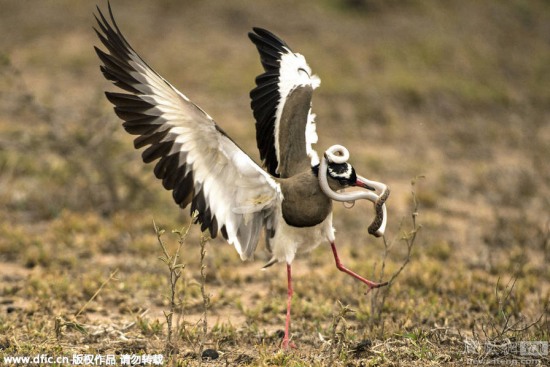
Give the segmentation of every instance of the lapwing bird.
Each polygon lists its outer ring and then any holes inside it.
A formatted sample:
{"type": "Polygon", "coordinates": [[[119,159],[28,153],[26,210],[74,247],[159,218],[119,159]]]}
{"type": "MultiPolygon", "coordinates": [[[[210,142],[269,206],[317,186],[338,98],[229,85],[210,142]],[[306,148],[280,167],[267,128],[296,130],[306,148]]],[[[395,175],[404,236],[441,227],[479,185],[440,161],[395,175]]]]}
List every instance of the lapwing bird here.
{"type": "Polygon", "coordinates": [[[369,290],[388,284],[372,282],[345,267],[338,257],[332,221],[332,201],[349,202],[364,199],[374,202],[375,216],[368,232],[376,236],[383,235],[387,219],[385,203],[390,191],[386,185],[359,176],[348,162],[349,154],[346,148],[336,145],[328,148],[321,159],[312,147],[317,138],[311,104],[313,90],[320,85],[320,79],[312,73],[303,56],[293,52],[287,44],[267,30],[254,28],[249,37],[258,49],[265,72],[256,78],[256,86],[250,93],[260,157],[265,170],[257,164],[217,125],[211,117],[150,67],[131,46],[118,28],[109,4],[110,21],[98,10],[96,33],[108,52],[95,48],[102,63],[101,70],[104,76],[124,92],[105,92],[127,132],[138,137],[133,141],[136,149],[147,147],[142,153],[143,162],[155,162],[154,173],[166,190],[171,190],[175,202],[182,208],[190,206],[191,213],[197,212],[196,220],[213,239],[220,233],[238,252],[242,260],[252,259],[262,231],[265,235],[266,248],[273,255],[266,267],[282,261],[286,264],[288,283],[286,322],[283,343],[285,350],[290,344],[290,313],[293,290],[292,286],[291,265],[297,253],[308,252],[322,243],[330,244],[337,268],[364,283],[369,290]],[[359,190],[343,191],[357,186],[359,190]]]}

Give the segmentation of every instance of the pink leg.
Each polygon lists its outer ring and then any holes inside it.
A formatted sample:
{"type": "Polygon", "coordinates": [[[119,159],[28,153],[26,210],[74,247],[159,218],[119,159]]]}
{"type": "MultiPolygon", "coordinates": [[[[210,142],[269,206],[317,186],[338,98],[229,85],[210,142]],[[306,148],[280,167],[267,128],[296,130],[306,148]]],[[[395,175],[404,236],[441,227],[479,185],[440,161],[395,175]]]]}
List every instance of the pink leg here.
{"type": "Polygon", "coordinates": [[[355,278],[364,283],[369,287],[369,291],[374,288],[378,288],[383,286],[387,286],[388,282],[378,283],[368,280],[362,277],[356,273],[346,268],[340,261],[336,248],[335,244],[331,241],[331,246],[336,264],[336,266],[339,270],[348,274],[355,278]]]}
{"type": "Polygon", "coordinates": [[[289,333],[290,329],[291,305],[291,301],[293,293],[292,283],[291,270],[291,265],[287,263],[287,279],[288,283],[287,288],[287,308],[285,328],[285,332],[282,345],[286,351],[289,347],[290,338],[289,333]]]}

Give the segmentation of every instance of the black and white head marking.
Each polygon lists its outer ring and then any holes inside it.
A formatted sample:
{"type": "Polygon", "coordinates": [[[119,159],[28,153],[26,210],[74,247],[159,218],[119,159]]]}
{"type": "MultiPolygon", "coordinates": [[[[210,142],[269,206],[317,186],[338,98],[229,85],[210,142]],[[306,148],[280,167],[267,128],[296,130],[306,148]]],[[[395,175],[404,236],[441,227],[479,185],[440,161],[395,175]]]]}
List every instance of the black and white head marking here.
{"type": "Polygon", "coordinates": [[[357,181],[357,177],[354,168],[348,163],[335,163],[331,162],[328,166],[328,173],[330,177],[336,180],[343,186],[348,186],[353,184],[357,181]]]}

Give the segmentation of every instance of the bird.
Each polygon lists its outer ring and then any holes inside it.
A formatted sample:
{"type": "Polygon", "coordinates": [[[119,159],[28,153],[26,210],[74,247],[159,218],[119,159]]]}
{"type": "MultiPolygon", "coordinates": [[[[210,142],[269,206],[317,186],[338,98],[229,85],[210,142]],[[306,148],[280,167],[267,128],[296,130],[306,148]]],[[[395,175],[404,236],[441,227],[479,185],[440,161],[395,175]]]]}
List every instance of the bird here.
{"type": "Polygon", "coordinates": [[[136,135],[134,148],[142,150],[143,163],[155,162],[153,171],[165,189],[172,192],[173,199],[182,209],[188,207],[203,232],[208,231],[212,239],[219,234],[235,248],[243,261],[252,259],[263,231],[267,250],[272,256],[264,268],[280,262],[286,264],[287,278],[287,305],[284,336],[281,345],[285,350],[295,345],[291,340],[292,262],[297,254],[306,253],[322,243],[330,243],[337,269],[366,284],[369,290],[387,285],[368,280],[344,266],[339,257],[335,242],[335,231],[332,224],[332,202],[350,202],[366,198],[374,204],[375,218],[368,231],[376,237],[383,236],[387,220],[386,201],[390,192],[387,185],[361,177],[349,162],[349,151],[341,145],[333,145],[320,156],[312,147],[318,140],[312,104],[313,91],[320,85],[319,77],[314,75],[304,56],[295,52],[281,39],[266,29],[254,27],[248,35],[258,51],[264,72],[256,77],[255,86],[250,93],[252,113],[255,119],[256,139],[262,165],[257,164],[210,116],[148,65],[128,42],[118,26],[109,2],[107,18],[97,6],[95,32],[106,50],[93,46],[101,62],[100,69],[105,78],[121,90],[116,92],[106,91],[106,95],[128,134],[136,135]],[[355,186],[361,190],[344,190],[355,186]]]}

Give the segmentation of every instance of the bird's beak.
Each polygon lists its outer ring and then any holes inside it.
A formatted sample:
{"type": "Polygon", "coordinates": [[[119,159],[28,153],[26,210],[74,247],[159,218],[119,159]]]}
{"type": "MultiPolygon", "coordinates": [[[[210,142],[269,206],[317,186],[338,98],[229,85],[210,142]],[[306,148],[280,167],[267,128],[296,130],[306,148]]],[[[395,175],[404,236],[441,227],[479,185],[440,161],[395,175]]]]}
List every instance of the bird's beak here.
{"type": "Polygon", "coordinates": [[[374,203],[376,215],[375,219],[368,229],[369,233],[377,237],[380,237],[384,234],[387,221],[387,211],[385,203],[389,195],[389,188],[385,184],[378,182],[369,180],[361,176],[357,175],[356,186],[367,189],[375,192],[365,198],[374,203]]]}
{"type": "Polygon", "coordinates": [[[371,191],[375,191],[375,188],[371,186],[368,185],[368,183],[360,179],[357,179],[355,183],[355,186],[359,187],[364,188],[371,191]]]}
{"type": "Polygon", "coordinates": [[[357,179],[355,185],[358,187],[364,188],[373,191],[379,195],[380,195],[385,191],[387,187],[385,184],[378,182],[369,180],[361,176],[357,175],[357,179]]]}

